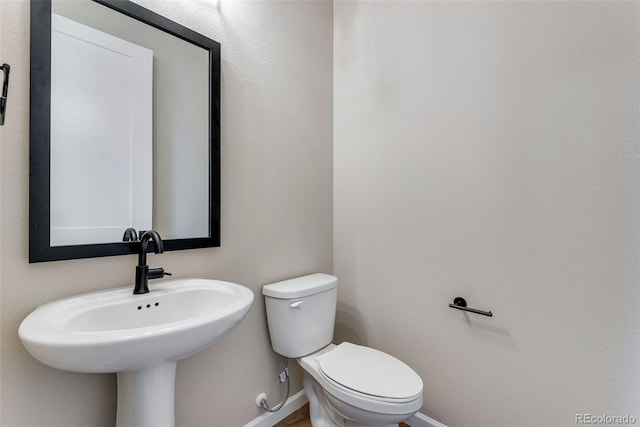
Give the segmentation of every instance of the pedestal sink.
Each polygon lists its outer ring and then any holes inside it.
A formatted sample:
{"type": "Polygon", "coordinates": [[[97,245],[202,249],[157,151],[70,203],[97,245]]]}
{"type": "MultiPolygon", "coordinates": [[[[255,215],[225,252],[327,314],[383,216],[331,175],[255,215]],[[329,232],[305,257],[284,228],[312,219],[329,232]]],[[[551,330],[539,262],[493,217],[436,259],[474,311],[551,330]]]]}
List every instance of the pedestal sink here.
{"type": "Polygon", "coordinates": [[[42,305],[25,318],[19,329],[19,336],[24,346],[34,358],[47,365],[68,371],[92,373],[117,373],[118,393],[117,427],[157,427],[174,425],[174,386],[176,362],[204,349],[237,325],[248,312],[254,297],[252,291],[243,286],[223,281],[200,279],[182,279],[163,282],[151,286],[151,292],[143,295],[132,295],[132,286],[85,294],[63,299],[42,305]]]}

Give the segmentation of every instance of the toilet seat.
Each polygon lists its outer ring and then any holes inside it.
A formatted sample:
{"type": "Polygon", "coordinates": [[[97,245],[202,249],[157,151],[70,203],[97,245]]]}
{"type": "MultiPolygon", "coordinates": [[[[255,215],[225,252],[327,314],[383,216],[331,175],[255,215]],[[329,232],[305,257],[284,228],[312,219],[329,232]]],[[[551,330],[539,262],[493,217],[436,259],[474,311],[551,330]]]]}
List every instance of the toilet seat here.
{"type": "Polygon", "coordinates": [[[320,355],[317,360],[320,372],[325,379],[339,388],[345,388],[349,391],[365,395],[370,399],[383,402],[398,403],[414,401],[422,395],[423,383],[418,374],[401,361],[392,356],[378,350],[345,342],[320,355]]]}

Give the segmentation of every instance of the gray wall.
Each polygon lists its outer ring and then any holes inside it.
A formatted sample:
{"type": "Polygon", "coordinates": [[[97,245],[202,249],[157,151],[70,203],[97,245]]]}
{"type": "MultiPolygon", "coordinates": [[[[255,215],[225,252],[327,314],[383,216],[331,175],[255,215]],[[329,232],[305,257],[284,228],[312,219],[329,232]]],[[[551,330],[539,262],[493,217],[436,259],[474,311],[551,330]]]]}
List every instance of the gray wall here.
{"type": "Polygon", "coordinates": [[[425,413],[451,426],[575,425],[575,413],[639,416],[639,196],[640,2],[377,2],[335,2],[334,29],[334,272],[340,279],[340,337],[359,340],[398,356],[420,372],[425,384],[425,413]],[[455,296],[464,296],[472,307],[494,310],[493,319],[447,308],[455,296]]]}
{"type": "MultiPolygon", "coordinates": [[[[270,350],[260,286],[269,282],[318,271],[332,272],[332,6],[331,2],[155,1],[139,3],[222,43],[222,248],[150,254],[150,265],[163,267],[178,277],[200,277],[222,279],[246,285],[256,293],[255,304],[240,326],[212,347],[179,363],[176,382],[176,423],[181,426],[239,426],[261,414],[254,402],[256,394],[265,390],[275,402],[285,392],[275,376],[281,369],[281,359],[270,350]]],[[[70,295],[133,283],[135,255],[28,265],[29,3],[25,1],[0,1],[0,59],[12,66],[7,119],[0,131],[0,225],[0,316],[1,332],[0,383],[0,423],[4,426],[112,426],[115,422],[115,375],[74,374],[45,367],[27,354],[17,338],[18,323],[39,304],[70,295]]],[[[300,389],[300,371],[293,366],[294,392],[300,389]]]]}

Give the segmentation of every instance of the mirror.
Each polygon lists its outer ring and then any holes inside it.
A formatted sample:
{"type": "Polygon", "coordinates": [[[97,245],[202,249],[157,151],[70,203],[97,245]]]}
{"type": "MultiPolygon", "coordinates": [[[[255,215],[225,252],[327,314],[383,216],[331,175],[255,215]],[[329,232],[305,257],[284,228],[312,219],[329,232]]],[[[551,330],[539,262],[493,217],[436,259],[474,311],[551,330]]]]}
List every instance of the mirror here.
{"type": "Polygon", "coordinates": [[[135,239],[143,231],[153,228],[163,237],[165,251],[220,246],[220,44],[134,3],[124,0],[31,0],[30,212],[30,262],[36,262],[137,253],[139,246],[135,239]]]}

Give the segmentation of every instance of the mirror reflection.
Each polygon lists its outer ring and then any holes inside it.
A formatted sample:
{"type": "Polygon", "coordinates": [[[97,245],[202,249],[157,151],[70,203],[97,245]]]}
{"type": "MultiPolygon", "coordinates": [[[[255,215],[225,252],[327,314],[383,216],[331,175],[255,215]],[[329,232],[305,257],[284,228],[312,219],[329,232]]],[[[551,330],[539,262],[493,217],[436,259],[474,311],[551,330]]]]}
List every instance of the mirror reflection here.
{"type": "Polygon", "coordinates": [[[143,230],[156,229],[167,240],[209,236],[209,98],[209,52],[205,49],[92,1],[53,0],[51,28],[51,197],[50,246],[115,242],[122,241],[125,229],[143,230]]]}

